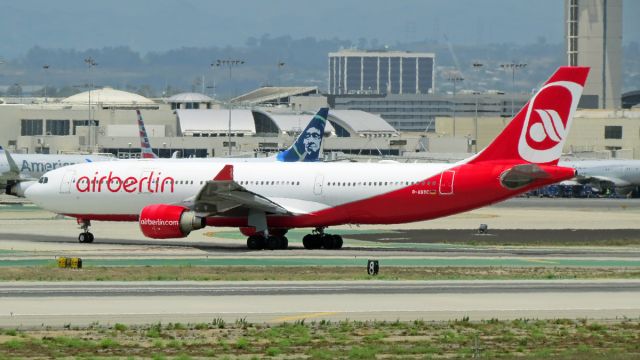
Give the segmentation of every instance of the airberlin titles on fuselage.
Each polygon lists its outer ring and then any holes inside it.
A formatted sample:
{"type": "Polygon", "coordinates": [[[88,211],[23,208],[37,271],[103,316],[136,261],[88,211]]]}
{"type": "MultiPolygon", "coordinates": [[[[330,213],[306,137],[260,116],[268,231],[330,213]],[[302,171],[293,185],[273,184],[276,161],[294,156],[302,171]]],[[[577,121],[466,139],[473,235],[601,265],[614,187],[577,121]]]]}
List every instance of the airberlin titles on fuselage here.
{"type": "Polygon", "coordinates": [[[114,176],[111,170],[108,175],[100,176],[99,172],[95,172],[94,177],[84,176],[79,177],[75,184],[77,191],[82,193],[93,192],[110,192],[114,193],[123,191],[129,193],[138,192],[161,193],[168,192],[173,193],[175,181],[172,176],[162,177],[160,172],[150,171],[148,175],[144,175],[139,177],[131,176],[124,178],[118,176],[114,176]]]}

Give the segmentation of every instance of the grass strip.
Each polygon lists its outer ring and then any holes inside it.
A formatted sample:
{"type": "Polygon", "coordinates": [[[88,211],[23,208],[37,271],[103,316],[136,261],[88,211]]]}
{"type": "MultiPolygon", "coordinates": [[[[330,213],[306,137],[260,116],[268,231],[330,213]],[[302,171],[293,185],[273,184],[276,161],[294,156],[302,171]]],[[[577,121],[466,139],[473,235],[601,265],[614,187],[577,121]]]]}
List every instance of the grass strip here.
{"type": "Polygon", "coordinates": [[[531,267],[493,267],[489,266],[475,267],[382,267],[378,276],[368,276],[365,267],[297,266],[230,266],[226,267],[216,266],[144,266],[122,267],[97,267],[89,266],[82,269],[61,269],[48,266],[36,266],[32,267],[3,267],[0,273],[0,281],[173,281],[238,281],[261,280],[443,280],[485,280],[584,279],[640,279],[640,267],[551,267],[547,266],[531,267]]]}
{"type": "Polygon", "coordinates": [[[197,324],[161,323],[143,326],[129,326],[122,324],[105,325],[95,324],[86,328],[75,328],[69,325],[62,329],[15,330],[11,329],[0,330],[0,358],[117,357],[152,358],[191,358],[214,357],[269,358],[352,359],[388,358],[508,358],[538,359],[547,358],[574,359],[637,359],[640,355],[640,321],[627,319],[614,322],[601,322],[582,320],[539,320],[521,319],[510,321],[491,320],[471,323],[467,317],[457,321],[441,322],[428,322],[417,320],[411,322],[347,321],[332,322],[328,321],[284,323],[278,325],[252,324],[241,318],[230,324],[219,318],[197,324]]]}

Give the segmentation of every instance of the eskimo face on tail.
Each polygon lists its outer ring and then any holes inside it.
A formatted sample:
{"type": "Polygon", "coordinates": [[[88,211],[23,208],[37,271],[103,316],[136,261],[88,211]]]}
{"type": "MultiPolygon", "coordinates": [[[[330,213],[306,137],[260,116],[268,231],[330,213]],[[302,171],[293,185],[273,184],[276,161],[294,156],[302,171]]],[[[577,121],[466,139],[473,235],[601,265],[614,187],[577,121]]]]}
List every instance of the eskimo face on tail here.
{"type": "Polygon", "coordinates": [[[303,137],[303,141],[305,152],[305,156],[309,157],[315,155],[320,149],[320,145],[322,137],[322,133],[321,130],[315,127],[309,127],[305,132],[303,137]]]}
{"type": "Polygon", "coordinates": [[[570,127],[573,116],[582,92],[583,86],[574,82],[566,81],[557,81],[545,85],[531,100],[528,105],[518,144],[518,151],[522,159],[534,163],[546,163],[559,158],[570,127]]]}
{"type": "Polygon", "coordinates": [[[305,129],[299,136],[291,147],[277,155],[277,160],[287,162],[296,162],[301,161],[305,162],[318,161],[320,158],[320,150],[328,115],[328,108],[321,108],[318,112],[311,120],[305,129]]]}

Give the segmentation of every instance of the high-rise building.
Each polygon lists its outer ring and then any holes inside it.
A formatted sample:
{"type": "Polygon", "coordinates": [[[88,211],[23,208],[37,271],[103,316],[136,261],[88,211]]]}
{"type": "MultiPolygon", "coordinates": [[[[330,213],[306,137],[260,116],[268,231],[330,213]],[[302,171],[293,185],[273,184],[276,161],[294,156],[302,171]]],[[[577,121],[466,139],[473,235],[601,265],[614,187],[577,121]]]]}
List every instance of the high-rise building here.
{"type": "Polygon", "coordinates": [[[622,0],[565,0],[565,16],[566,22],[565,35],[567,54],[567,63],[572,66],[578,65],[591,67],[591,71],[582,96],[579,106],[583,108],[603,108],[616,109],[621,106],[622,28],[622,0]]]}
{"type": "Polygon", "coordinates": [[[435,55],[431,53],[419,53],[395,51],[374,51],[342,50],[337,52],[329,53],[329,86],[328,93],[333,95],[364,94],[378,95],[391,94],[425,94],[434,92],[434,67],[435,55]]]}

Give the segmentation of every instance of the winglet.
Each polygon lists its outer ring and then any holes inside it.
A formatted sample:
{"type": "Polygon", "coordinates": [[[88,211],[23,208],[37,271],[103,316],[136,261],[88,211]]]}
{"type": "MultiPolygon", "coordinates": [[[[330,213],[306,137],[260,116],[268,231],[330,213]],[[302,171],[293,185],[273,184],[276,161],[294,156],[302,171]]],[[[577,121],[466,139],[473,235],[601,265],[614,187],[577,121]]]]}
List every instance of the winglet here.
{"type": "Polygon", "coordinates": [[[228,165],[224,166],[220,172],[215,176],[213,180],[216,181],[233,181],[233,165],[228,165]]]}

